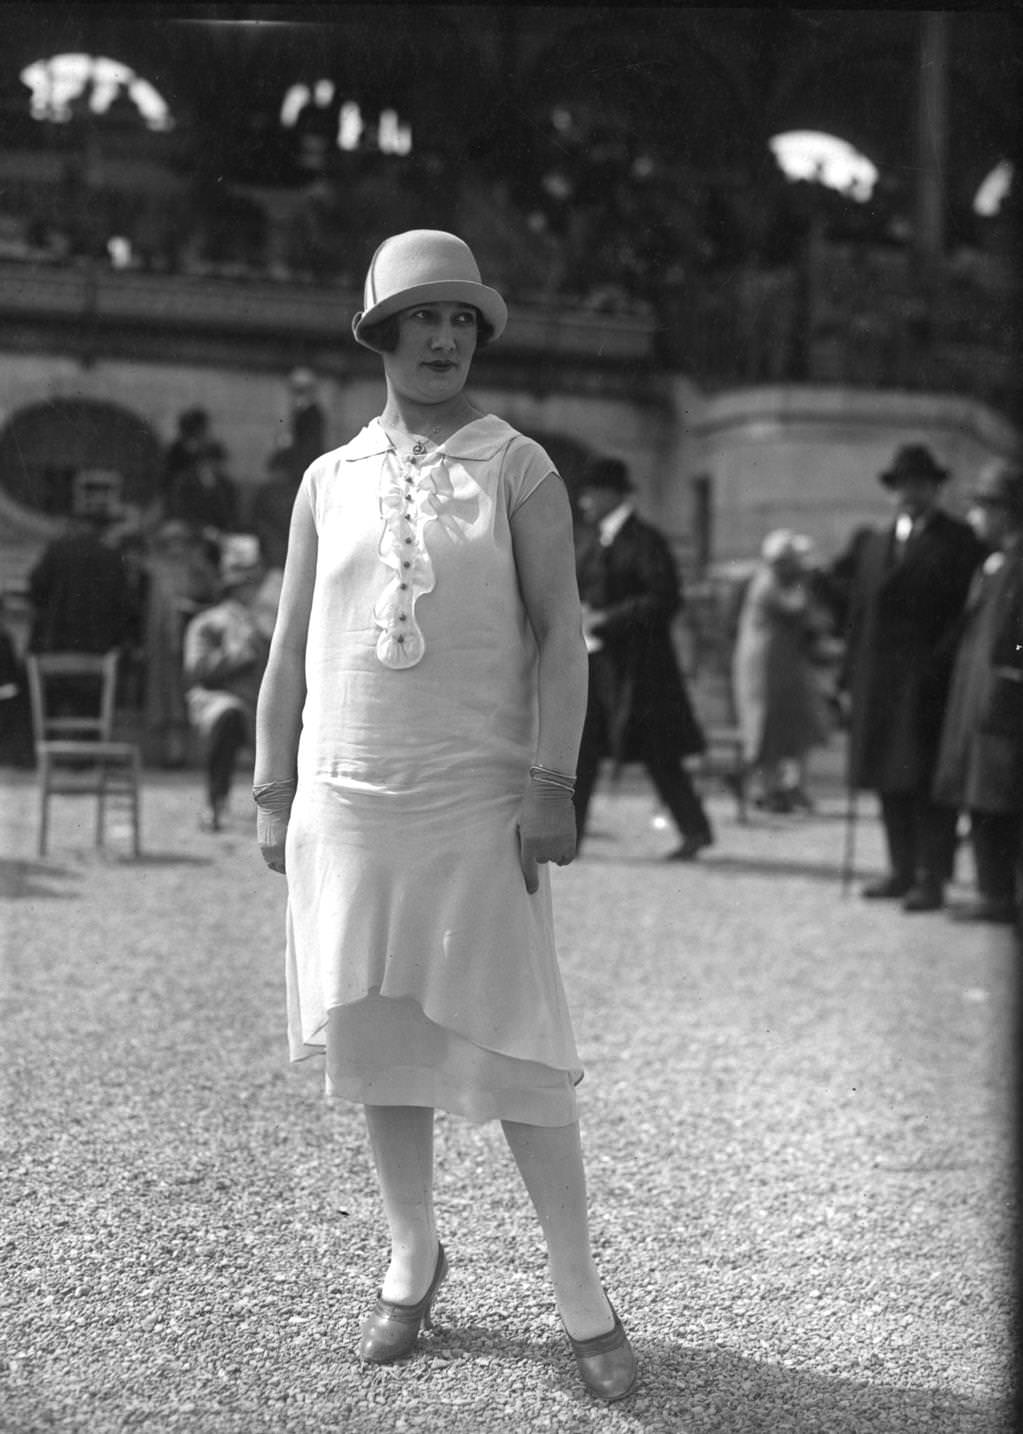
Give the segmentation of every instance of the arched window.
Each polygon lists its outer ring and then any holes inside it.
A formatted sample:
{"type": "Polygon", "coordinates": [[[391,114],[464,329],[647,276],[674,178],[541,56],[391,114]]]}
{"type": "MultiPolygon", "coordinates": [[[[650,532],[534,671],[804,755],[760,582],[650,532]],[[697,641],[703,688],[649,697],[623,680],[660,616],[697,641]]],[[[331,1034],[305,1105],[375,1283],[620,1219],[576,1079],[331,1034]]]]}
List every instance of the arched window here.
{"type": "Polygon", "coordinates": [[[868,200],[880,175],[871,161],[847,142],[829,134],[815,131],[789,131],[771,137],[769,144],[783,173],[790,179],[814,181],[843,193],[860,202],[868,200]]]}
{"type": "Polygon", "coordinates": [[[75,106],[84,102],[92,114],[104,115],[115,102],[132,104],[149,130],[166,131],[174,126],[168,105],[153,85],[122,63],[108,57],[74,53],[64,53],[33,62],[21,72],[21,80],[31,88],[31,113],[36,120],[66,124],[73,116],[75,106]]]}
{"type": "Polygon", "coordinates": [[[8,495],[24,507],[52,517],[66,516],[72,509],[76,478],[83,473],[99,471],[120,476],[120,495],[125,502],[145,507],[155,490],[161,469],[162,449],[156,434],[141,417],[115,404],[98,400],[57,398],[29,405],[17,411],[0,431],[0,484],[8,495]]]}
{"type": "Polygon", "coordinates": [[[338,100],[333,81],[322,78],[310,86],[303,83],[294,84],[286,91],[279,113],[280,124],[287,129],[317,127],[326,132],[325,125],[329,125],[331,146],[339,150],[349,152],[369,148],[385,154],[407,155],[413,146],[411,128],[393,108],[383,108],[375,125],[367,122],[357,101],[350,99],[338,100]],[[316,117],[323,119],[323,125],[315,126],[316,117]]]}

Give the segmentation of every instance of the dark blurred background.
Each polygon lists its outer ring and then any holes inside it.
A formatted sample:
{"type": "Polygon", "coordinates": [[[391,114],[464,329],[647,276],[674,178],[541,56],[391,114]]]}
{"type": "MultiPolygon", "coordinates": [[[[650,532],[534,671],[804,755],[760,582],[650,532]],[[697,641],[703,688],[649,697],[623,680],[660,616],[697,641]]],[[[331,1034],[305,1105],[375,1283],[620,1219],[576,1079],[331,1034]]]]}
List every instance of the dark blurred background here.
{"type": "Polygon", "coordinates": [[[547,444],[569,482],[592,450],[628,457],[644,508],[666,529],[691,582],[753,555],[766,528],[791,522],[832,553],[884,503],[875,477],[899,442],[925,440],[954,468],[951,502],[978,462],[1018,446],[1021,417],[1018,286],[1020,23],[1017,12],[581,6],[32,4],[3,5],[0,59],[0,578],[14,601],[27,568],[68,511],[82,471],[113,474],[127,522],[143,523],[179,414],[197,404],[210,411],[224,464],[245,500],[263,480],[286,418],[285,375],[298,363],[315,372],[330,442],[343,442],[377,407],[379,367],[349,336],[367,260],[382,236],[406,227],[441,226],[463,234],[513,311],[507,337],[481,357],[474,378],[486,402],[547,444]]]}

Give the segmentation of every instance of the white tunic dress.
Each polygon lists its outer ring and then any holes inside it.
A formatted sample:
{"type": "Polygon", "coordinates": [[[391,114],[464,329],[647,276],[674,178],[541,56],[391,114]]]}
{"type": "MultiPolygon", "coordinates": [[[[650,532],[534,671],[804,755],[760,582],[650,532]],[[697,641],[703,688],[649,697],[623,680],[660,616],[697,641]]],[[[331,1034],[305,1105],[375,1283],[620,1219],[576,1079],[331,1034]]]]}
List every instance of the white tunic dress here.
{"type": "Polygon", "coordinates": [[[554,470],[543,448],[491,415],[465,426],[438,448],[397,451],[376,419],[348,444],[316,461],[305,475],[298,501],[309,503],[318,535],[318,561],[307,643],[306,694],[298,761],[298,788],[287,835],[287,960],[291,1058],[326,1051],[328,1093],[365,1103],[432,1106],[480,1120],[502,1118],[556,1126],[575,1119],[574,1086],[581,1074],[556,956],[547,868],[540,867],[540,891],[528,895],[519,864],[515,820],[536,746],[535,646],[519,590],[511,543],[510,516],[554,470]]]}

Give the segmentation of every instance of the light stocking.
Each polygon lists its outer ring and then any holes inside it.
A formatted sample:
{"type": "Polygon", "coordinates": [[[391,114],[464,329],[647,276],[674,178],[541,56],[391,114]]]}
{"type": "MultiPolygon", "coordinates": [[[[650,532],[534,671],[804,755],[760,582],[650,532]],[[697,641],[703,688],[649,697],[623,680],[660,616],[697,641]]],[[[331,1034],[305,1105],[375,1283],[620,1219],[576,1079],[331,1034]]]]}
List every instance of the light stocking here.
{"type": "Polygon", "coordinates": [[[385,1300],[404,1304],[417,1302],[425,1293],[433,1276],[437,1255],[437,1241],[433,1197],[433,1109],[416,1107],[365,1106],[365,1112],[373,1157],[391,1238],[391,1261],[380,1292],[385,1300]]]}
{"type": "Polygon", "coordinates": [[[503,1121],[504,1133],[539,1218],[547,1246],[550,1272],[559,1311],[569,1334],[581,1341],[612,1330],[613,1317],[593,1259],[589,1233],[586,1184],[578,1122],[553,1128],[503,1121]]]}

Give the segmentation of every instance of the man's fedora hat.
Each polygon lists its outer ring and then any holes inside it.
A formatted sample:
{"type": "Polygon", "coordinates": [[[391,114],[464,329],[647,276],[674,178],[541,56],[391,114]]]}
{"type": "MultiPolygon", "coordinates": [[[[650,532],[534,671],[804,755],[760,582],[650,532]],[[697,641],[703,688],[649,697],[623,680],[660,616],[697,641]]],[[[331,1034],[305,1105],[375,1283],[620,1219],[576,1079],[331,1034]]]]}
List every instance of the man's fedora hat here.
{"type": "Polygon", "coordinates": [[[938,484],[948,480],[949,471],[938,464],[930,450],[924,444],[910,444],[899,449],[889,469],[881,473],[879,480],[886,487],[893,488],[906,479],[922,478],[938,484]]]}
{"type": "Polygon", "coordinates": [[[626,464],[620,459],[613,457],[594,457],[585,464],[579,478],[580,490],[604,488],[623,494],[633,491],[626,464]]]}
{"type": "Polygon", "coordinates": [[[454,234],[439,230],[419,229],[393,236],[383,241],[372,257],[365,280],[363,309],[353,317],[352,328],[356,340],[367,347],[373,347],[364,336],[366,330],[401,311],[420,304],[445,301],[466,303],[478,309],[492,329],[494,338],[499,337],[507,323],[507,308],[501,295],[494,289],[483,284],[477,263],[468,245],[454,234]]]}

